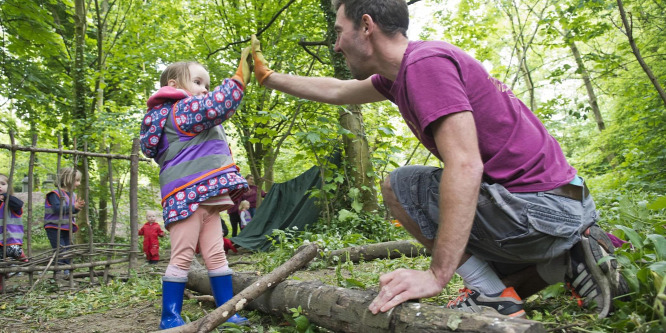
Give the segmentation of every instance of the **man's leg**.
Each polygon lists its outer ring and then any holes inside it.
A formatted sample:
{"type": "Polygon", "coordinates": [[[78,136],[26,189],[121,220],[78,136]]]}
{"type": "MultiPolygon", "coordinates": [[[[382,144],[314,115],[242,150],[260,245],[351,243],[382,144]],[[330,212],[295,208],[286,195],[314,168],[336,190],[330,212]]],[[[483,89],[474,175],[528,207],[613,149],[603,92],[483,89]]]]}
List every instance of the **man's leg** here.
{"type": "MultiPolygon", "coordinates": [[[[403,226],[413,236],[428,249],[432,251],[438,226],[439,210],[439,196],[438,191],[441,174],[441,169],[437,168],[420,166],[410,166],[397,169],[386,178],[382,187],[382,191],[385,202],[392,214],[403,226]]],[[[508,290],[487,262],[469,254],[465,254],[461,259],[457,272],[464,280],[466,287],[461,290],[461,295],[448,306],[470,312],[479,312],[489,308],[506,315],[523,316],[522,302],[512,290],[508,290]]]]}

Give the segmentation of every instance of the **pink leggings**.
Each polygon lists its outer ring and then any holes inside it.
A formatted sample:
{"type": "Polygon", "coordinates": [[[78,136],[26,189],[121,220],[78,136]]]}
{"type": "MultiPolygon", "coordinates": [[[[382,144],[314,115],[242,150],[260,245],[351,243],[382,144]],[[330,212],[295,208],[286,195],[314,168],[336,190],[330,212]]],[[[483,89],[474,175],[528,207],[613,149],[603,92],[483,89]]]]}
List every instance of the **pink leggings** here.
{"type": "Polygon", "coordinates": [[[227,265],[227,261],[223,246],[223,235],[219,213],[221,206],[199,205],[198,209],[187,219],[173,223],[169,227],[171,242],[171,255],[169,265],[173,265],[182,270],[188,271],[198,243],[199,245],[201,254],[208,270],[211,271],[227,265]]]}

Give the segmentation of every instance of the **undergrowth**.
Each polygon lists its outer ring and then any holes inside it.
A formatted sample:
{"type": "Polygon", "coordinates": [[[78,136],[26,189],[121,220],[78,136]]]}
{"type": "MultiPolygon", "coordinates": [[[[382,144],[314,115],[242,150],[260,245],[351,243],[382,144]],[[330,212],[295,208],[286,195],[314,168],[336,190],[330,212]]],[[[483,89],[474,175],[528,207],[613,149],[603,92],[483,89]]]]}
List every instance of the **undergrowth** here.
{"type": "MultiPolygon", "coordinates": [[[[526,300],[525,308],[530,319],[542,322],[549,332],[666,332],[665,310],[666,306],[666,280],[664,276],[666,269],[666,198],[655,195],[615,194],[611,196],[596,196],[597,208],[601,211],[600,227],[628,242],[616,251],[621,270],[631,289],[631,299],[627,301],[615,301],[616,312],[605,319],[597,319],[594,311],[579,307],[560,283],[551,286],[526,300]]],[[[160,278],[153,276],[135,276],[125,282],[113,281],[107,286],[85,289],[76,293],[61,292],[56,298],[45,296],[54,291],[50,284],[42,284],[33,292],[15,297],[9,302],[4,299],[0,302],[0,315],[11,318],[19,318],[27,322],[98,313],[117,307],[130,307],[150,301],[159,307],[161,292],[160,278]]],[[[233,269],[240,271],[252,270],[268,273],[289,259],[301,245],[315,242],[325,251],[392,240],[412,239],[402,228],[396,227],[379,216],[342,210],[334,221],[305,230],[276,230],[269,238],[273,247],[270,252],[258,252],[245,259],[256,264],[233,269]]],[[[399,268],[426,270],[429,266],[431,258],[421,256],[413,258],[403,257],[395,259],[385,259],[355,263],[334,258],[330,261],[319,260],[317,264],[308,266],[312,270],[333,267],[334,273],[324,275],[324,283],[347,288],[377,289],[381,275],[399,268]]],[[[218,330],[228,332],[326,332],[309,322],[306,309],[294,308],[282,318],[270,317],[255,311],[244,312],[254,325],[248,327],[227,326],[218,330]]],[[[442,293],[436,297],[421,300],[421,302],[444,306],[463,284],[457,274],[442,293]]],[[[186,300],[183,315],[188,322],[202,317],[210,310],[194,300],[186,300]]]]}

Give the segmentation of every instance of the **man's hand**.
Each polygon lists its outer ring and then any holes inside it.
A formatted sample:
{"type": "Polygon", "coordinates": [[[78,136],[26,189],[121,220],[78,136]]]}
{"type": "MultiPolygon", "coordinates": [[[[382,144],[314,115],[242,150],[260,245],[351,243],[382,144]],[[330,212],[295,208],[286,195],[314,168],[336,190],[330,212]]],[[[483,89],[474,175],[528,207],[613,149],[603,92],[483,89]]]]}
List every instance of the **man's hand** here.
{"type": "Polygon", "coordinates": [[[268,69],[268,64],[263,55],[261,50],[259,41],[254,34],[251,37],[252,53],[254,61],[254,71],[256,79],[259,81],[260,85],[263,85],[264,80],[275,71],[268,69]]]}
{"type": "Polygon", "coordinates": [[[249,46],[242,51],[239,65],[235,74],[235,75],[231,78],[242,83],[243,89],[249,83],[251,75],[251,71],[250,64],[252,60],[250,53],[251,53],[252,48],[249,46]]]}
{"type": "Polygon", "coordinates": [[[374,314],[380,312],[385,312],[398,305],[406,301],[411,299],[431,297],[438,295],[444,288],[431,270],[424,271],[403,269],[398,270],[385,274],[380,277],[380,292],[370,305],[369,310],[374,314]]]}

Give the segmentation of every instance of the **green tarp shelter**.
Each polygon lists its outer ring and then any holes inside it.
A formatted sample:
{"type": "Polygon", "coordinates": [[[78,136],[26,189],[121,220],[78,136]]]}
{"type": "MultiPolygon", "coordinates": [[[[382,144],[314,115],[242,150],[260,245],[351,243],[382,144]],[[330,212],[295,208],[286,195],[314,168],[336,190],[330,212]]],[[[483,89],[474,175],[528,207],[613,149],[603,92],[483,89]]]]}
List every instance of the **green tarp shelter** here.
{"type": "Polygon", "coordinates": [[[319,216],[320,210],[315,203],[315,199],[310,197],[307,192],[311,189],[321,187],[321,181],[320,168],[315,166],[297,177],[286,182],[274,184],[258,208],[252,220],[236,237],[230,238],[234,243],[248,249],[266,251],[270,249],[271,243],[267,240],[266,235],[271,235],[274,229],[284,230],[288,228],[296,227],[300,230],[304,230],[305,226],[316,222],[319,216]]]}

